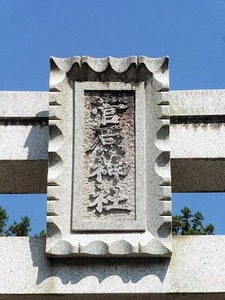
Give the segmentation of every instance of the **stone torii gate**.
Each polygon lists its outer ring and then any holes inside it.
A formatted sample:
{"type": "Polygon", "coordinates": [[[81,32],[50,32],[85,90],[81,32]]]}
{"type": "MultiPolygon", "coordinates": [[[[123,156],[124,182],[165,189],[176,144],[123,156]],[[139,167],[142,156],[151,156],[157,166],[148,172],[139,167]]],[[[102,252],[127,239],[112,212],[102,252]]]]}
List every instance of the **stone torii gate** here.
{"type": "Polygon", "coordinates": [[[67,59],[51,58],[50,92],[0,92],[0,166],[2,171],[0,175],[0,193],[48,193],[47,226],[47,241],[43,238],[0,238],[1,263],[0,280],[0,299],[53,299],[59,296],[63,299],[102,299],[106,296],[112,299],[186,299],[224,299],[225,295],[225,238],[221,236],[181,236],[171,237],[171,216],[170,199],[171,187],[173,192],[221,192],[225,190],[224,175],[225,152],[221,146],[225,138],[225,90],[169,91],[168,78],[168,58],[153,59],[141,57],[95,59],[88,57],[75,57],[67,59]]]}

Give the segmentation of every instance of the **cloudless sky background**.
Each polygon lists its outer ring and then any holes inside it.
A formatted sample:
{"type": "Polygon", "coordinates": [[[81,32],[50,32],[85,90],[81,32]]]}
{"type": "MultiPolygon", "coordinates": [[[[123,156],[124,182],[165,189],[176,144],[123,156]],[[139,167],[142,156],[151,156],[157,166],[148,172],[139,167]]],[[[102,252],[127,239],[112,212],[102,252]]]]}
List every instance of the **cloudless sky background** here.
{"type": "MultiPolygon", "coordinates": [[[[207,89],[225,89],[225,1],[219,0],[78,0],[0,0],[0,91],[29,91],[47,91],[49,82],[49,56],[68,57],[76,55],[87,55],[95,57],[103,57],[107,56],[124,57],[132,55],[143,55],[152,57],[170,56],[170,90],[207,89]]],[[[225,194],[208,193],[206,194],[173,194],[173,214],[179,213],[180,209],[186,205],[194,211],[200,210],[205,216],[206,223],[211,222],[215,224],[217,234],[225,234],[225,194]]],[[[46,210],[46,195],[0,195],[0,204],[6,208],[11,217],[12,222],[15,218],[18,222],[21,216],[27,215],[31,218],[32,234],[36,233],[45,228],[46,210]]]]}

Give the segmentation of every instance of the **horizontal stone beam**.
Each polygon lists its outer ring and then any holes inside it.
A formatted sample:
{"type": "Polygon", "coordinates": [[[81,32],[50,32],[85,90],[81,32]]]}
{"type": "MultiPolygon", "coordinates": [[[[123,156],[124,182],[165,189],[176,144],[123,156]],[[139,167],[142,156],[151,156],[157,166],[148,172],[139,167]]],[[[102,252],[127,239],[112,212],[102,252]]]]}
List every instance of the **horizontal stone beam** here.
{"type": "Polygon", "coordinates": [[[17,91],[0,91],[0,119],[13,117],[14,118],[29,118],[36,117],[43,118],[48,118],[49,114],[48,104],[49,92],[17,91]]]}
{"type": "Polygon", "coordinates": [[[33,121],[29,121],[28,125],[24,125],[18,122],[19,125],[15,125],[9,124],[6,126],[1,124],[1,119],[0,121],[0,160],[36,160],[36,161],[48,159],[48,126],[47,122],[43,125],[38,123],[38,121],[35,125],[33,121]]]}
{"type": "MultiPolygon", "coordinates": [[[[172,188],[173,192],[221,192],[225,191],[225,184],[224,180],[225,176],[225,154],[223,145],[225,144],[225,123],[219,123],[219,119],[217,123],[201,123],[197,124],[195,123],[171,124],[170,128],[171,148],[171,161],[172,183],[172,188]]],[[[173,122],[173,118],[171,118],[171,122],[173,122]]]]}
{"type": "MultiPolygon", "coordinates": [[[[170,101],[171,121],[170,131],[172,186],[173,192],[225,191],[225,184],[223,179],[225,174],[223,165],[225,157],[223,147],[225,140],[225,90],[208,90],[204,91],[172,91],[162,93],[165,102],[170,101]]],[[[48,104],[49,92],[0,92],[0,168],[4,171],[0,177],[0,193],[46,193],[48,149],[48,141],[49,137],[48,128],[48,104]],[[33,184],[28,188],[27,180],[32,173],[33,184]],[[11,184],[6,185],[6,177],[11,184]]]]}
{"type": "Polygon", "coordinates": [[[48,118],[49,114],[48,103],[49,92],[0,92],[0,167],[1,171],[0,176],[0,193],[46,193],[48,160],[48,141],[49,137],[48,130],[48,118]]]}
{"type": "Polygon", "coordinates": [[[216,300],[225,298],[225,280],[223,275],[225,271],[225,236],[178,236],[173,238],[173,254],[171,258],[153,259],[149,258],[113,259],[107,260],[98,258],[98,259],[82,258],[64,261],[47,258],[45,252],[45,238],[9,237],[0,239],[1,258],[0,279],[0,300],[17,299],[26,299],[30,297],[36,299],[54,299],[60,296],[64,299],[106,299],[143,299],[150,299],[158,300],[167,299],[172,300],[187,299],[205,299],[216,300]]]}
{"type": "Polygon", "coordinates": [[[0,193],[46,193],[47,187],[48,152],[48,122],[41,120],[42,121],[32,120],[21,120],[15,119],[11,120],[7,119],[7,125],[4,125],[6,121],[0,121],[0,167],[1,171],[0,176],[0,193]]]}
{"type": "Polygon", "coordinates": [[[165,102],[168,98],[170,102],[170,112],[171,120],[170,131],[171,153],[172,191],[175,192],[211,192],[215,191],[220,192],[225,191],[225,183],[223,179],[225,174],[225,155],[223,147],[225,140],[225,90],[196,90],[194,91],[174,91],[163,93],[165,102]]]}
{"type": "Polygon", "coordinates": [[[225,192],[225,180],[224,182],[225,174],[225,159],[194,159],[177,159],[171,158],[171,167],[172,189],[173,192],[225,192]]]}
{"type": "Polygon", "coordinates": [[[40,193],[47,194],[47,180],[48,160],[41,160],[37,161],[33,160],[0,160],[0,194],[42,194],[40,193]]]}
{"type": "Polygon", "coordinates": [[[225,115],[225,90],[187,90],[185,91],[172,91],[163,93],[164,99],[168,99],[170,102],[170,112],[171,116],[198,116],[207,115],[212,116],[225,115]]]}

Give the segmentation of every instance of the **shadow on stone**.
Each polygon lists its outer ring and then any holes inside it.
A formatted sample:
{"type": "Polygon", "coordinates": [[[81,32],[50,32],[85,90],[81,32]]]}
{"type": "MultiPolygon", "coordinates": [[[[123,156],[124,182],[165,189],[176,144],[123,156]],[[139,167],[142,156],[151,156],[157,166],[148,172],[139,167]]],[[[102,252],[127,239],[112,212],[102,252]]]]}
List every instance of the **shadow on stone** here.
{"type": "Polygon", "coordinates": [[[31,118],[27,120],[27,121],[31,127],[32,125],[32,127],[26,140],[24,144],[24,148],[28,148],[28,152],[27,159],[30,160],[39,160],[48,159],[48,127],[48,117],[45,116],[49,113],[46,111],[41,111],[36,114],[34,118],[31,118]]]}
{"type": "Polygon", "coordinates": [[[161,283],[163,282],[167,273],[170,260],[169,258],[123,258],[125,257],[117,258],[86,258],[88,257],[69,259],[59,258],[55,259],[47,257],[45,253],[45,238],[29,238],[30,248],[33,264],[33,266],[38,268],[38,272],[36,282],[37,286],[44,281],[53,277],[59,278],[63,284],[77,284],[82,280],[89,277],[96,277],[99,283],[101,283],[108,278],[112,276],[119,276],[124,283],[136,283],[148,276],[153,276],[158,278],[161,283]]]}

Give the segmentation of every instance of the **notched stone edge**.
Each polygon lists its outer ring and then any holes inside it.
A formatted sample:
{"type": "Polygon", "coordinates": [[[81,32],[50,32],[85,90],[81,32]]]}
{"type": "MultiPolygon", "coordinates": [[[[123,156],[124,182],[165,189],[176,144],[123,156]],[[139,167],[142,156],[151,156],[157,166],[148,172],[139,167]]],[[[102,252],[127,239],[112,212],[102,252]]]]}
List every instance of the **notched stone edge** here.
{"type": "Polygon", "coordinates": [[[59,91],[58,84],[66,77],[66,73],[70,75],[74,81],[115,81],[134,82],[145,81],[151,79],[153,87],[157,91],[169,91],[168,68],[169,59],[167,56],[160,58],[151,58],[144,56],[136,57],[138,56],[132,56],[125,58],[105,57],[107,58],[95,58],[87,56],[79,57],[81,56],[75,56],[70,58],[62,58],[52,57],[50,58],[51,70],[50,91],[59,91]],[[109,73],[111,69],[112,73],[109,73]]]}
{"type": "Polygon", "coordinates": [[[58,179],[63,171],[63,161],[60,154],[60,151],[63,144],[63,131],[61,119],[61,113],[62,107],[61,100],[61,87],[66,76],[65,74],[58,69],[56,65],[51,62],[50,82],[49,105],[49,127],[48,168],[47,198],[47,233],[46,248],[53,244],[55,240],[61,239],[61,232],[59,223],[60,219],[59,217],[60,213],[60,203],[58,193],[60,189],[60,184],[58,183],[58,179]]]}
{"type": "Polygon", "coordinates": [[[119,239],[112,242],[111,243],[107,242],[107,236],[103,239],[105,240],[97,239],[88,243],[81,243],[83,242],[72,243],[66,240],[62,240],[56,243],[49,249],[47,251],[48,256],[53,258],[58,256],[65,257],[93,256],[98,257],[127,257],[125,256],[134,257],[136,256],[141,257],[154,257],[163,256],[167,257],[171,255],[171,250],[164,246],[160,241],[153,237],[149,242],[138,241],[132,242],[132,243],[124,239],[119,239]]]}
{"type": "MultiPolygon", "coordinates": [[[[82,70],[87,65],[95,72],[100,73],[106,71],[108,67],[117,73],[122,73],[127,71],[132,64],[139,73],[136,78],[143,79],[140,81],[150,81],[155,92],[167,91],[169,87],[168,74],[168,57],[160,58],[136,57],[132,56],[127,58],[114,58],[110,57],[101,59],[97,59],[88,57],[75,57],[63,59],[52,57],[50,62],[51,66],[49,102],[50,109],[49,126],[50,141],[49,142],[49,160],[48,183],[48,200],[47,223],[48,228],[47,237],[47,246],[46,253],[50,256],[103,256],[136,256],[171,256],[171,249],[164,245],[162,236],[150,240],[147,244],[143,245],[138,241],[136,247],[124,240],[118,240],[111,244],[96,240],[84,245],[80,243],[71,243],[63,239],[58,220],[59,220],[57,189],[60,188],[57,179],[63,171],[63,163],[60,154],[60,149],[63,142],[63,137],[61,125],[61,105],[60,92],[62,91],[64,82],[68,81],[67,74],[76,63],[82,70]]],[[[155,171],[162,179],[159,185],[161,189],[159,200],[162,204],[159,215],[163,220],[160,227],[170,222],[171,217],[169,213],[168,203],[171,199],[170,194],[171,189],[170,176],[170,169],[168,161],[169,149],[169,132],[165,134],[166,129],[168,125],[169,115],[168,103],[163,102],[158,104],[160,106],[162,113],[158,120],[161,124],[161,132],[155,143],[160,153],[157,159],[155,171]]],[[[123,77],[118,77],[118,81],[123,81],[123,77]]]]}
{"type": "MultiPolygon", "coordinates": [[[[156,159],[155,166],[155,171],[159,177],[159,195],[158,199],[160,203],[159,204],[159,217],[161,220],[157,233],[160,239],[163,244],[163,238],[167,237],[168,238],[171,233],[172,219],[172,214],[171,191],[171,179],[170,156],[170,138],[169,129],[170,123],[169,102],[166,103],[160,100],[159,100],[157,104],[159,109],[157,118],[159,126],[156,136],[155,145],[158,151],[158,155],[156,159]]],[[[159,99],[161,99],[162,94],[158,92],[159,99]]]]}

